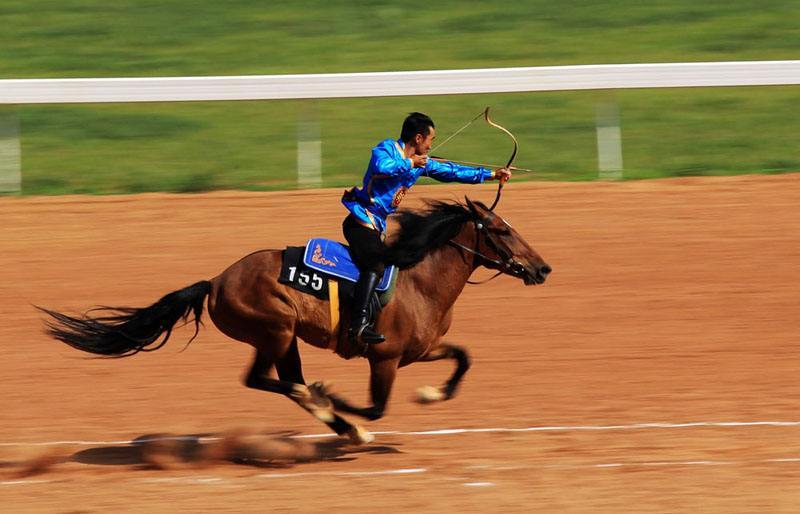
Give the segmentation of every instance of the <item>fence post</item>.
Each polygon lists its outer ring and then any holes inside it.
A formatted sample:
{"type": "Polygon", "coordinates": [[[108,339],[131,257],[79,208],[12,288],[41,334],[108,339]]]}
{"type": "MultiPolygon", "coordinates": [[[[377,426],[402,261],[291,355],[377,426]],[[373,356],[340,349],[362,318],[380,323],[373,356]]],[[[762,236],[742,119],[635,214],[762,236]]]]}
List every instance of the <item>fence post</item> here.
{"type": "Polygon", "coordinates": [[[623,175],[623,164],[618,103],[613,99],[597,102],[596,107],[596,123],[599,179],[621,179],[623,175]]]}
{"type": "Polygon", "coordinates": [[[19,134],[19,119],[17,109],[14,105],[9,107],[0,108],[0,193],[21,193],[21,154],[19,134]]]}
{"type": "Polygon", "coordinates": [[[313,100],[302,101],[299,111],[298,120],[297,153],[297,184],[299,188],[313,188],[322,186],[320,124],[319,120],[318,103],[313,100]]]}

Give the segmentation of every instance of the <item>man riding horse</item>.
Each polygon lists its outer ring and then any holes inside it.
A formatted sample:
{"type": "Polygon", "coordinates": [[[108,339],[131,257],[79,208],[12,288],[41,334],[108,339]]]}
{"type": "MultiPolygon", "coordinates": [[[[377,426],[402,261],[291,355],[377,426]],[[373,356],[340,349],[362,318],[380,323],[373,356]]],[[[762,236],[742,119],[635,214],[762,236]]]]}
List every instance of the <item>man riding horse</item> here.
{"type": "Polygon", "coordinates": [[[372,344],[385,341],[384,336],[373,329],[369,316],[369,305],[370,299],[385,269],[384,263],[386,222],[387,217],[396,211],[406,193],[422,175],[443,182],[456,182],[476,184],[495,179],[506,181],[511,178],[511,171],[506,168],[489,169],[482,167],[472,167],[431,159],[428,154],[436,135],[434,123],[426,114],[412,112],[404,120],[399,140],[386,139],[373,148],[371,158],[363,180],[363,187],[346,190],[341,201],[350,212],[343,222],[343,233],[349,244],[352,257],[360,272],[353,299],[353,319],[349,333],[352,342],[362,344],[372,344]]]}
{"type": "MultiPolygon", "coordinates": [[[[124,357],[156,350],[165,345],[177,324],[194,320],[196,336],[207,299],[208,316],[223,334],[254,347],[254,358],[243,382],[247,387],[288,397],[335,432],[361,445],[373,437],[359,426],[341,417],[340,412],[375,420],[384,416],[398,369],[413,363],[451,359],[457,367],[441,386],[424,388],[419,398],[426,402],[452,399],[471,363],[466,348],[443,339],[451,324],[455,302],[474,270],[481,266],[518,279],[528,285],[543,284],[553,270],[513,227],[492,210],[500,198],[501,185],[508,179],[517,147],[505,167],[493,171],[438,162],[428,155],[435,134],[433,123],[427,116],[413,112],[404,124],[400,141],[387,140],[375,147],[362,189],[349,191],[343,201],[351,212],[343,228],[362,273],[357,299],[355,329],[345,335],[332,320],[331,299],[315,297],[280,280],[288,250],[279,249],[258,250],[238,260],[214,277],[168,293],[152,305],[143,308],[103,307],[75,316],[41,308],[48,315],[47,332],[55,338],[81,351],[103,356],[124,357]],[[299,341],[318,348],[329,348],[334,339],[337,356],[348,359],[360,355],[369,360],[371,404],[363,408],[332,392],[321,383],[305,385],[299,348],[299,341]],[[500,179],[494,204],[490,208],[480,202],[429,202],[427,209],[396,212],[397,232],[387,247],[383,242],[387,216],[395,211],[405,191],[422,175],[445,181],[479,183],[489,179],[500,179]],[[364,305],[385,263],[399,268],[393,300],[385,306],[379,323],[387,341],[376,345],[352,344],[348,335],[374,343],[384,339],[370,328],[364,305]]],[[[487,108],[482,114],[488,123],[508,132],[489,120],[487,108]]]]}

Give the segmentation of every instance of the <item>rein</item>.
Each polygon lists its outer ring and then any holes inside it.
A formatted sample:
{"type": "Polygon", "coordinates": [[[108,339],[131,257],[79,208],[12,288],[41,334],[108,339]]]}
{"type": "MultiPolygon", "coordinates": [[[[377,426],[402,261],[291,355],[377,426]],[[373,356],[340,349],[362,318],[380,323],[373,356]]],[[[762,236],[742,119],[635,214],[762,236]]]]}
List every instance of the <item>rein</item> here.
{"type": "Polygon", "coordinates": [[[475,281],[467,280],[467,284],[478,285],[486,283],[502,274],[506,273],[512,276],[518,275],[520,268],[524,269],[522,264],[514,260],[512,256],[504,257],[501,250],[488,232],[485,233],[486,239],[503,260],[493,259],[487,256],[479,251],[480,242],[479,233],[485,230],[485,224],[481,222],[475,222],[476,232],[476,241],[474,249],[465,246],[452,240],[447,242],[452,245],[475,255],[486,261],[499,267],[500,268],[495,275],[487,279],[480,281],[475,281]]]}
{"type": "MultiPolygon", "coordinates": [[[[504,265],[501,261],[492,259],[484,255],[477,251],[460,244],[452,240],[448,242],[453,245],[470,253],[472,253],[485,260],[492,263],[502,267],[504,265]]],[[[503,273],[503,271],[501,268],[496,274],[489,278],[485,280],[481,281],[473,281],[468,279],[467,282],[468,284],[477,285],[483,284],[490,281],[503,273]]]]}

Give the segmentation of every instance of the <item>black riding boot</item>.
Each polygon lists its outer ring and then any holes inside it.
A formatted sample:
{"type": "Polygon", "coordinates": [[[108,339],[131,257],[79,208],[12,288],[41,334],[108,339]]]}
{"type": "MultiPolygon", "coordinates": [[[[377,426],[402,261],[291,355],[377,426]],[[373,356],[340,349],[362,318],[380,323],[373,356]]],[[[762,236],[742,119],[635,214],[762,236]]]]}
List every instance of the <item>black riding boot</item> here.
{"type": "Polygon", "coordinates": [[[355,286],[353,304],[353,317],[349,334],[351,341],[355,343],[370,344],[379,343],[385,341],[385,336],[374,331],[370,324],[368,306],[373,293],[379,282],[379,278],[377,273],[373,271],[365,271],[361,273],[358,281],[355,286]]]}

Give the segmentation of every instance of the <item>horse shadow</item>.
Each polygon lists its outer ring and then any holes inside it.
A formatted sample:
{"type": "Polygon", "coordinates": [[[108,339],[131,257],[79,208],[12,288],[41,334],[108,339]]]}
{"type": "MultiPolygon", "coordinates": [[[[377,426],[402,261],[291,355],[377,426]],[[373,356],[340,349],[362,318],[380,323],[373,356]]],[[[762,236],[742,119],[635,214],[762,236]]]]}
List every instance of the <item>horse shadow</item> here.
{"type": "Polygon", "coordinates": [[[357,459],[360,454],[397,454],[403,452],[396,447],[400,444],[358,446],[343,438],[335,438],[317,441],[301,438],[295,432],[259,433],[233,431],[220,434],[145,434],[124,445],[111,445],[80,450],[65,459],[65,461],[91,465],[130,467],[145,469],[170,469],[186,467],[204,467],[221,463],[230,463],[246,467],[285,469],[317,462],[349,462],[357,459]]]}

